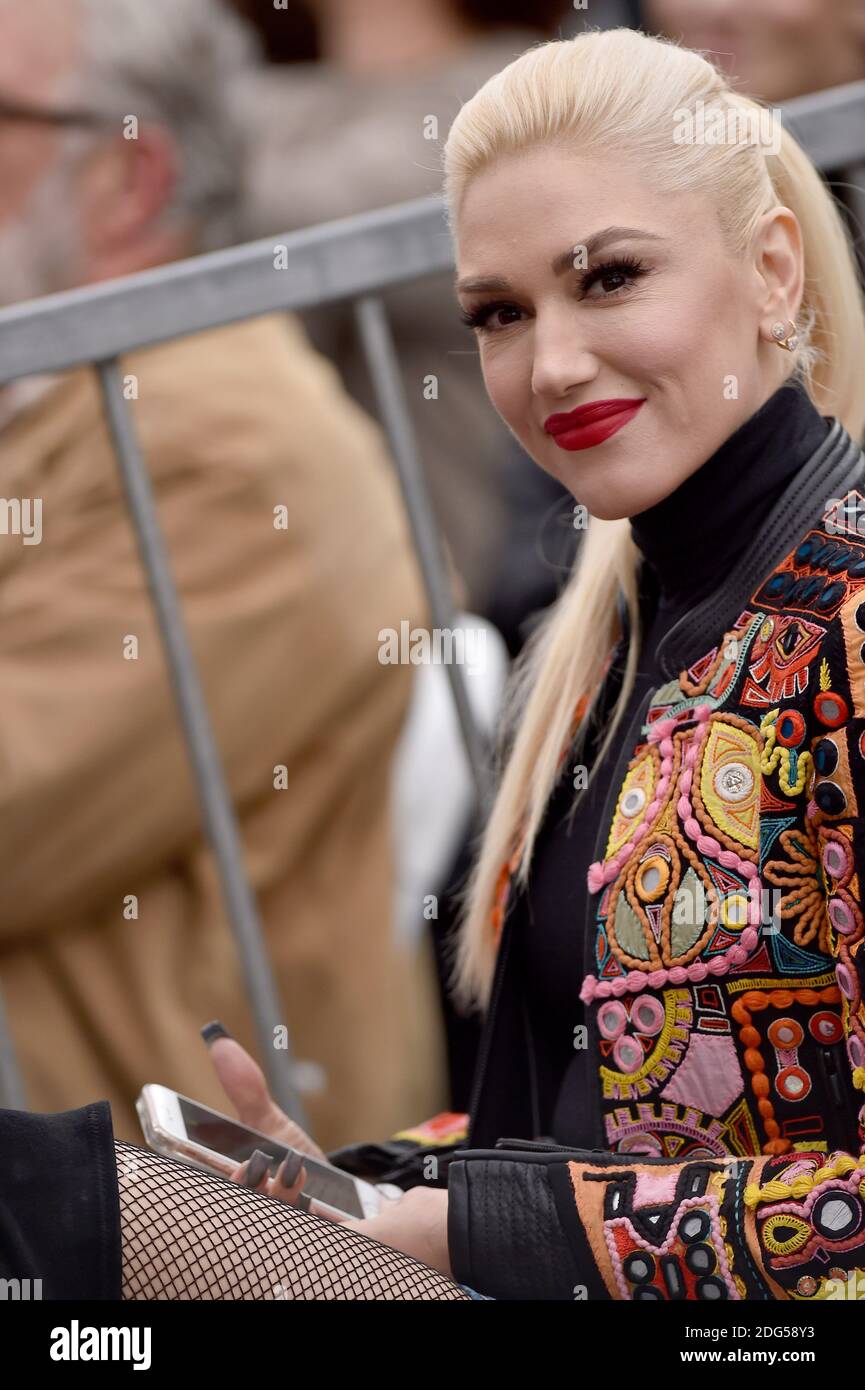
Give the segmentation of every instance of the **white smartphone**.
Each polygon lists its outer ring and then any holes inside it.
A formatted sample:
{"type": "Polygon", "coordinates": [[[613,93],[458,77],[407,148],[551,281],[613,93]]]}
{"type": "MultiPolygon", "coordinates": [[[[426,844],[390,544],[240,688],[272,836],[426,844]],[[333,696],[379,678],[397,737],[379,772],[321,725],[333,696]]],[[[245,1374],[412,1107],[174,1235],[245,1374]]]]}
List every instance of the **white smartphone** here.
{"type": "MultiPolygon", "coordinates": [[[[136,1106],[147,1145],[157,1151],[194,1166],[228,1176],[258,1148],[272,1158],[270,1170],[273,1176],[290,1151],[290,1147],[170,1089],[160,1085],[148,1084],[143,1087],[136,1106]]],[[[382,1202],[403,1196],[402,1189],[388,1184],[371,1184],[325,1162],[302,1155],[308,1177],[303,1193],[334,1213],[360,1219],[378,1214],[382,1202]]]]}

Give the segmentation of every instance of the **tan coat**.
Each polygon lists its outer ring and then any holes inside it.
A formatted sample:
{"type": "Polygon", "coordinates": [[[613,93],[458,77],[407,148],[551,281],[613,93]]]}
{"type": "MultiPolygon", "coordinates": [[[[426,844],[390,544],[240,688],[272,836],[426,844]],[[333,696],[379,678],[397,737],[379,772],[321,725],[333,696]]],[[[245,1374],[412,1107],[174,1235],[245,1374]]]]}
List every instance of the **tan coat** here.
{"type": "MultiPolygon", "coordinates": [[[[378,663],[378,631],[426,614],[384,436],[342,390],[333,366],[312,352],[298,322],[279,317],[233,326],[137,354],[123,364],[139,380],[134,412],[244,843],[296,1055],[325,1068],[327,1094],[307,1098],[316,1135],[325,1146],[386,1133],[442,1101],[440,1050],[428,971],[409,963],[391,941],[390,764],[410,691],[410,669],[378,663]],[[288,790],[274,788],[274,768],[288,768],[288,790]],[[274,508],[287,508],[287,529],[274,527],[274,508]]],[[[202,841],[200,813],[93,372],[70,374],[0,432],[0,491],[5,497],[42,498],[43,538],[38,546],[0,533],[0,982],[31,1108],[50,1112],[105,1097],[112,1102],[117,1135],[141,1141],[132,1103],[143,1082],[160,1082],[225,1109],[197,1029],[217,1016],[248,1046],[256,1046],[236,955],[223,913],[214,862],[202,841]],[[123,915],[130,895],[137,897],[137,920],[123,915]]]]}

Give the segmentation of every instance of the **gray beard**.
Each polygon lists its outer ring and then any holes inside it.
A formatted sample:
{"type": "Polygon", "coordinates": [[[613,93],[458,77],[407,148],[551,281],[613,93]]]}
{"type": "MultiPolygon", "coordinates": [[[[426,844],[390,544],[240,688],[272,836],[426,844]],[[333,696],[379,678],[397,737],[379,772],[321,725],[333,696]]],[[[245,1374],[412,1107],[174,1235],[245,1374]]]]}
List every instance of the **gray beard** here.
{"type": "Polygon", "coordinates": [[[0,309],[70,287],[82,281],[83,261],[78,215],[67,170],[59,166],[46,174],[33,191],[26,206],[17,217],[5,225],[0,224],[0,309]]]}

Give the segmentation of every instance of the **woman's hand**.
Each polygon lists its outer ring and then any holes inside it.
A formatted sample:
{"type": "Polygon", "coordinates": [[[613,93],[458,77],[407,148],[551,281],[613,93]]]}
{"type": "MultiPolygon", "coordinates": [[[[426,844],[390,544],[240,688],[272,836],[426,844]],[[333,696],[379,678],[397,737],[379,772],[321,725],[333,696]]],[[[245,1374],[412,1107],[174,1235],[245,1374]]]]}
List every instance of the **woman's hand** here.
{"type": "MultiPolygon", "coordinates": [[[[258,1151],[231,1175],[234,1181],[297,1206],[307,1175],[300,1153],[328,1162],[326,1155],[296,1123],[283,1113],[271,1096],[262,1070],[248,1052],[215,1023],[202,1030],[216,1074],[241,1123],[283,1143],[299,1152],[285,1161],[274,1177],[270,1177],[267,1156],[258,1151]]],[[[356,1230],[381,1243],[402,1251],[452,1278],[447,1243],[447,1191],[418,1186],[396,1199],[383,1198],[379,1215],[361,1220],[345,1217],[338,1223],[356,1230]]],[[[334,1219],[331,1212],[313,1201],[301,1203],[312,1213],[334,1219]]]]}
{"type": "Polygon", "coordinates": [[[340,1222],[344,1226],[358,1231],[381,1243],[404,1252],[449,1277],[453,1277],[450,1265],[447,1236],[448,1195],[446,1190],[420,1186],[409,1189],[401,1198],[392,1200],[382,1199],[380,1214],[363,1220],[349,1219],[340,1222]]]}
{"type": "MultiPolygon", "coordinates": [[[[326,1162],[327,1157],[302,1128],[282,1112],[269,1093],[264,1075],[258,1064],[238,1042],[225,1033],[220,1024],[211,1024],[203,1031],[212,1063],[222,1086],[240,1122],[302,1153],[326,1162]]],[[[306,1170],[295,1157],[289,1156],[273,1178],[269,1177],[267,1168],[254,1156],[230,1175],[236,1181],[295,1205],[306,1180],[306,1170]]]]}

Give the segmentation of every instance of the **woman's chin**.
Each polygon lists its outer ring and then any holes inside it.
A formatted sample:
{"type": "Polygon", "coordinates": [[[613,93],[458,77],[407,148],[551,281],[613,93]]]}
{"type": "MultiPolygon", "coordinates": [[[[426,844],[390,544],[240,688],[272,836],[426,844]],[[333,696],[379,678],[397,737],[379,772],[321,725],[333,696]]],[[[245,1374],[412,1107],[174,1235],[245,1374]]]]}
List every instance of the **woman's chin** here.
{"type": "Polygon", "coordinates": [[[633,499],[633,492],[620,496],[611,496],[608,490],[595,497],[593,489],[566,483],[576,501],[584,507],[589,517],[605,521],[616,521],[628,518],[636,513],[638,508],[633,499]]]}
{"type": "Polygon", "coordinates": [[[629,509],[612,509],[607,505],[594,509],[586,503],[584,503],[590,516],[598,520],[607,521],[617,521],[626,519],[634,513],[629,509]]]}

